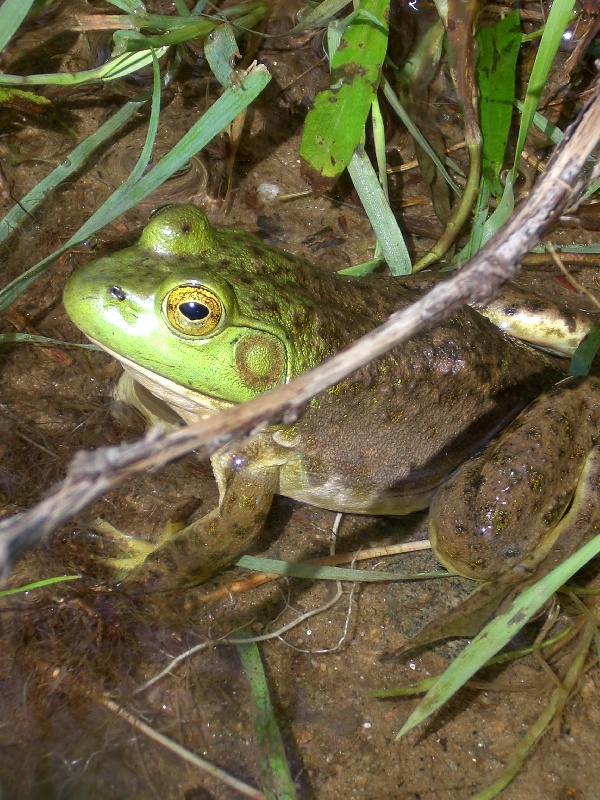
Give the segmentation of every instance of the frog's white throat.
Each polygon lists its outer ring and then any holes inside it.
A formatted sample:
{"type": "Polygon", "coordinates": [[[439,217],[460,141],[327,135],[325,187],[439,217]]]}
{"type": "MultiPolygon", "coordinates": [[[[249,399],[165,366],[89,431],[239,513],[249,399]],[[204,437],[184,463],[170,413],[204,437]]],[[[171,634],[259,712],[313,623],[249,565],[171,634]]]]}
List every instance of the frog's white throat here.
{"type": "Polygon", "coordinates": [[[156,373],[128,359],[91,339],[96,344],[119,362],[125,371],[113,393],[115,399],[134,406],[144,415],[151,424],[167,423],[169,425],[177,424],[177,417],[188,423],[209,417],[218,411],[228,407],[233,404],[194,391],[156,373]]]}

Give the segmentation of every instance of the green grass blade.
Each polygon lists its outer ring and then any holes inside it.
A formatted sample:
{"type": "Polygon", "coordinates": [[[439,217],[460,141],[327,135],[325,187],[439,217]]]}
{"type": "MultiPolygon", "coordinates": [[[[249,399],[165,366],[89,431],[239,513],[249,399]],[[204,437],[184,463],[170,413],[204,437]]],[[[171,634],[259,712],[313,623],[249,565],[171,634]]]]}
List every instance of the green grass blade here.
{"type": "Polygon", "coordinates": [[[327,178],[334,178],[340,175],[348,165],[356,148],[364,135],[364,126],[378,87],[388,42],[387,15],[390,0],[362,0],[358,12],[353,15],[352,22],[347,26],[338,49],[330,56],[332,76],[330,88],[319,93],[315,99],[313,108],[306,117],[300,148],[300,154],[312,168],[327,178]]]}
{"type": "Polygon", "coordinates": [[[392,273],[396,275],[410,274],[412,270],[411,259],[398,224],[388,203],[383,189],[368,156],[362,147],[358,147],[348,166],[348,171],[370,221],[384,256],[392,273]]]}
{"type": "MultiPolygon", "coordinates": [[[[64,85],[68,86],[77,85],[94,81],[111,81],[124,77],[145,67],[153,62],[153,54],[150,49],[130,53],[126,53],[110,60],[105,64],[93,69],[72,73],[53,73],[24,76],[4,74],[0,75],[0,85],[64,85]]],[[[163,47],[156,51],[156,57],[160,58],[167,53],[168,47],[163,47]]]]}
{"type": "Polygon", "coordinates": [[[63,341],[39,335],[18,332],[0,334],[0,345],[11,344],[38,344],[50,346],[67,346],[78,347],[88,349],[99,350],[99,346],[93,345],[63,341]]]}
{"type": "MultiPolygon", "coordinates": [[[[532,120],[532,124],[540,130],[555,146],[561,141],[564,136],[563,131],[551,122],[542,114],[536,111],[533,116],[532,120]]],[[[523,102],[519,100],[515,100],[515,107],[522,113],[524,106],[523,102]]]]}
{"type": "MultiPolygon", "coordinates": [[[[507,173],[503,194],[496,208],[485,223],[483,227],[483,232],[481,238],[481,245],[485,244],[505,223],[514,211],[515,204],[514,191],[514,178],[515,174],[512,170],[507,173]]],[[[470,255],[474,255],[473,251],[470,255]]]]}
{"type": "Polygon", "coordinates": [[[171,175],[182,167],[223,129],[245,108],[253,101],[269,82],[271,77],[266,68],[260,65],[251,70],[246,77],[237,84],[228,88],[203,116],[156,166],[135,183],[127,182],[117,189],[104,203],[62,247],[29,269],[0,292],[0,314],[4,311],[49,265],[56,258],[70,247],[81,242],[131,208],[157,188],[171,175]]]}
{"type": "Polygon", "coordinates": [[[513,168],[516,172],[519,159],[532,123],[534,115],[564,33],[573,15],[575,0],[556,0],[552,4],[530,76],[522,113],[513,168]]]}
{"type": "Polygon", "coordinates": [[[513,638],[516,634],[556,591],[574,574],[595,556],[600,553],[600,535],[597,535],[562,564],[535,584],[524,591],[512,602],[508,610],[490,622],[461,653],[439,679],[410,716],[396,737],[399,738],[424,721],[436,711],[451,697],[491,658],[513,638]]]}
{"type": "Polygon", "coordinates": [[[427,153],[434,163],[436,167],[440,172],[456,194],[461,195],[461,189],[452,178],[437,154],[423,135],[410,116],[400,101],[389,82],[383,77],[382,85],[384,96],[408,131],[423,150],[427,153]]]}
{"type": "Polygon", "coordinates": [[[19,27],[29,12],[34,0],[4,0],[0,8],[0,51],[2,51],[19,27]]]}
{"type": "Polygon", "coordinates": [[[307,29],[324,27],[328,22],[334,18],[336,14],[350,4],[350,0],[323,0],[318,6],[307,13],[302,15],[301,21],[294,28],[289,31],[287,35],[295,35],[307,29]]]}
{"type": "Polygon", "coordinates": [[[140,13],[145,14],[146,10],[144,4],[139,0],[108,0],[108,2],[123,11],[133,14],[140,13]]]}
{"type": "Polygon", "coordinates": [[[138,99],[133,99],[127,103],[96,131],[77,146],[62,163],[25,195],[6,215],[0,222],[0,243],[4,241],[33,211],[55,188],[81,167],[85,160],[104,142],[136,114],[135,113],[147,102],[147,95],[138,95],[138,99]]]}
{"type": "Polygon", "coordinates": [[[8,596],[36,590],[51,585],[62,582],[82,579],[82,575],[64,575],[62,576],[55,576],[47,579],[43,579],[26,585],[9,589],[0,590],[0,597],[6,597],[8,596]]]}
{"type": "Polygon", "coordinates": [[[289,577],[295,577],[304,579],[361,582],[369,582],[419,580],[434,578],[447,578],[453,574],[443,570],[425,573],[402,574],[395,572],[389,572],[353,569],[317,564],[287,562],[279,560],[253,556],[243,556],[237,561],[236,566],[262,572],[266,572],[289,577]]]}
{"type": "Polygon", "coordinates": [[[258,647],[255,643],[241,644],[236,645],[252,695],[253,703],[252,723],[257,744],[259,750],[263,789],[267,800],[294,800],[297,796],[293,780],[288,765],[282,738],[278,727],[270,697],[267,681],[258,647]]]}
{"type": "Polygon", "coordinates": [[[127,181],[133,184],[140,180],[150,162],[160,120],[161,100],[161,83],[160,66],[156,54],[152,50],[153,62],[152,60],[153,72],[153,88],[151,104],[151,110],[148,128],[141,154],[130,174],[127,181]]]}

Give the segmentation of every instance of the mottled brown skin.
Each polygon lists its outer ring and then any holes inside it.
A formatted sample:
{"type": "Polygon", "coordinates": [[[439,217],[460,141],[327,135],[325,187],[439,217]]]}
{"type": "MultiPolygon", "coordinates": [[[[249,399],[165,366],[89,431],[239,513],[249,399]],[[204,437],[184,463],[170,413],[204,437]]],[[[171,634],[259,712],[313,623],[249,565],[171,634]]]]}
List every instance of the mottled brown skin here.
{"type": "Polygon", "coordinates": [[[483,453],[462,466],[449,482],[438,491],[431,506],[429,523],[430,537],[440,559],[451,568],[459,564],[461,574],[471,577],[491,579],[510,572],[522,577],[533,571],[551,550],[559,537],[568,538],[559,544],[565,555],[574,550],[586,535],[591,534],[600,520],[600,510],[595,505],[587,511],[585,491],[594,493],[600,477],[593,459],[597,457],[600,428],[600,380],[593,378],[567,379],[542,395],[523,412],[499,438],[488,446],[483,453]],[[580,480],[586,464],[592,469],[586,480],[580,480]],[[581,492],[577,502],[573,500],[576,490],[581,492]]]}

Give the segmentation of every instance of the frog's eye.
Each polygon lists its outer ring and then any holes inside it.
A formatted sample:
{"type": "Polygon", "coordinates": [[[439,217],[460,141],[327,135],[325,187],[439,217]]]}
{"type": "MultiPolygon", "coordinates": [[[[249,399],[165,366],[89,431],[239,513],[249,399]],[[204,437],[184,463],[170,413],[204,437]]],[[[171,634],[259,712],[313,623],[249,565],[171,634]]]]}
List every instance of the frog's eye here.
{"type": "Polygon", "coordinates": [[[171,290],[167,295],[163,304],[163,311],[169,324],[177,331],[189,336],[204,336],[214,331],[224,316],[224,309],[222,301],[215,293],[206,287],[190,284],[184,284],[171,290]]]}
{"type": "Polygon", "coordinates": [[[151,211],[148,216],[148,221],[152,220],[155,217],[167,209],[172,207],[176,204],[170,203],[165,203],[158,206],[151,211]]]}

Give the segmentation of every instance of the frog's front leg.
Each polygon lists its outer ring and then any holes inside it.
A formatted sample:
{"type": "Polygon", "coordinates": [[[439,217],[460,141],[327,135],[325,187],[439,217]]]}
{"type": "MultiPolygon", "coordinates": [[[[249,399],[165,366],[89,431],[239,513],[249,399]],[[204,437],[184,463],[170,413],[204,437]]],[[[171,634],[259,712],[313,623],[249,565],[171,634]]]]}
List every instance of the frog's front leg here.
{"type": "Polygon", "coordinates": [[[148,591],[159,591],[202,583],[235,561],[249,549],[261,532],[272,504],[273,497],[279,486],[279,465],[276,458],[262,452],[259,438],[233,451],[221,451],[213,456],[212,465],[219,488],[220,500],[218,508],[182,529],[167,531],[154,545],[136,540],[129,540],[129,558],[113,559],[117,579],[128,588],[138,588],[148,591]]]}

